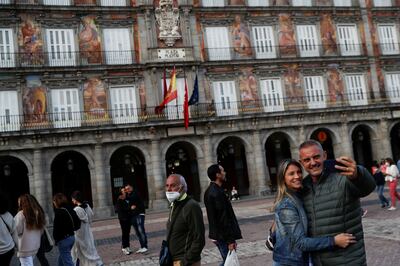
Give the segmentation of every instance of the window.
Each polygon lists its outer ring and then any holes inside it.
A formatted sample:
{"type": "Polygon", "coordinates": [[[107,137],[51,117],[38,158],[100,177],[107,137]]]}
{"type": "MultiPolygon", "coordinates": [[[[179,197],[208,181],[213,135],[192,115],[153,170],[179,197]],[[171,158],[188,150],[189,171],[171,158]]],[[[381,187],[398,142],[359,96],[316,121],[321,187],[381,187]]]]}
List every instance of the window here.
{"type": "Polygon", "coordinates": [[[361,52],[359,41],[356,25],[338,25],[338,33],[339,45],[341,52],[342,56],[349,56],[360,55],[360,50],[361,52]]]}
{"type": "Polygon", "coordinates": [[[398,54],[399,52],[399,46],[396,26],[392,24],[387,25],[383,24],[384,25],[378,25],[379,41],[382,55],[398,54]]]}
{"type": "Polygon", "coordinates": [[[256,54],[256,58],[260,59],[261,58],[276,58],[276,47],[274,35],[273,28],[272,26],[255,26],[257,27],[252,27],[252,30],[255,47],[256,54]]]}
{"type": "Polygon", "coordinates": [[[210,61],[217,60],[229,60],[231,59],[228,30],[226,27],[207,27],[206,30],[207,45],[209,58],[210,61]]]}
{"type": "Polygon", "coordinates": [[[126,6],[126,0],[101,0],[101,5],[104,6],[126,6]]]}
{"type": "Polygon", "coordinates": [[[262,102],[264,107],[264,111],[266,112],[270,112],[283,111],[284,109],[284,104],[282,90],[282,84],[280,79],[278,78],[274,78],[276,79],[269,79],[261,80],[260,82],[261,90],[262,102]]]}
{"type": "Polygon", "coordinates": [[[216,110],[218,116],[224,116],[237,115],[238,111],[237,100],[234,81],[219,81],[217,82],[213,82],[214,97],[216,110]]]}
{"type": "Polygon", "coordinates": [[[311,6],[312,4],[312,0],[292,0],[292,5],[295,6],[311,6]]]}
{"type": "Polygon", "coordinates": [[[205,7],[223,7],[224,5],[224,0],[202,0],[202,5],[205,7]]]}
{"type": "MultiPolygon", "coordinates": [[[[169,120],[179,119],[183,119],[184,117],[183,111],[184,97],[184,78],[176,78],[176,80],[177,98],[168,103],[165,108],[167,116],[169,120]]],[[[170,80],[171,79],[166,79],[167,83],[167,88],[169,88],[170,80]]],[[[161,96],[163,93],[163,86],[161,86],[161,96]]],[[[161,84],[163,84],[163,80],[161,80],[161,84]]]]}
{"type": "Polygon", "coordinates": [[[368,105],[366,90],[365,80],[363,75],[361,74],[352,74],[350,75],[346,75],[345,82],[346,80],[346,86],[348,99],[351,106],[360,105],[368,105]]]}
{"type": "Polygon", "coordinates": [[[269,6],[269,0],[248,0],[248,6],[269,6]]]}
{"type": "Polygon", "coordinates": [[[122,28],[115,28],[113,29],[104,29],[103,34],[104,32],[104,40],[106,56],[106,60],[107,64],[119,65],[122,64],[132,64],[132,51],[130,37],[130,30],[122,28]]]}
{"type": "Polygon", "coordinates": [[[43,3],[45,5],[51,5],[66,6],[70,5],[70,0],[44,0],[43,3]]]}
{"type": "Polygon", "coordinates": [[[136,87],[121,87],[119,88],[111,88],[110,91],[111,96],[112,114],[114,124],[119,124],[134,123],[138,122],[138,113],[136,99],[136,87]]]}
{"type": "Polygon", "coordinates": [[[74,37],[72,29],[47,29],[46,32],[47,42],[49,61],[49,66],[73,66],[76,64],[75,55],[76,50],[75,49],[74,37]]]}
{"type": "Polygon", "coordinates": [[[344,7],[348,7],[352,6],[352,0],[334,0],[334,4],[335,6],[344,7]]]}
{"type": "Polygon", "coordinates": [[[400,101],[400,73],[389,73],[385,75],[386,83],[386,90],[388,99],[393,103],[399,103],[400,101]]]}
{"type": "Polygon", "coordinates": [[[308,57],[319,56],[319,53],[317,37],[316,26],[314,25],[299,25],[295,28],[297,28],[297,36],[300,53],[301,58],[302,57],[308,57]]]}
{"type": "Polygon", "coordinates": [[[11,131],[18,131],[20,128],[20,118],[18,108],[18,96],[17,91],[0,91],[0,132],[11,131]]]}
{"type": "Polygon", "coordinates": [[[393,0],[374,0],[374,6],[377,7],[388,7],[392,6],[391,1],[393,0]]]}
{"type": "Polygon", "coordinates": [[[310,109],[317,108],[326,108],[325,92],[323,80],[322,76],[307,76],[305,77],[304,78],[304,83],[306,99],[308,106],[310,109]]]}
{"type": "Polygon", "coordinates": [[[15,58],[13,38],[13,34],[12,29],[5,29],[0,28],[0,68],[3,67],[15,67],[15,58]]]}
{"type": "Polygon", "coordinates": [[[79,127],[81,124],[81,115],[79,105],[78,89],[59,89],[55,90],[51,90],[52,110],[52,119],[54,127],[58,128],[75,127],[79,127]]]}
{"type": "Polygon", "coordinates": [[[11,0],[0,0],[0,4],[11,4],[11,0]]]}

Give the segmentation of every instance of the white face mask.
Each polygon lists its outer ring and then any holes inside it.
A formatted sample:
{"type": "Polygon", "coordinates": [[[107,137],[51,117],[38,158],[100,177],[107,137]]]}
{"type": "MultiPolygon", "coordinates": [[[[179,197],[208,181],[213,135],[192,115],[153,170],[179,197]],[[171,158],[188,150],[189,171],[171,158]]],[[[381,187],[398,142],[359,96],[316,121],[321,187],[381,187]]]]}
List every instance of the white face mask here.
{"type": "Polygon", "coordinates": [[[390,166],[390,165],[387,161],[385,164],[386,166],[390,166]]]}
{"type": "Polygon", "coordinates": [[[180,193],[178,192],[168,192],[167,190],[166,195],[166,196],[169,202],[171,203],[178,199],[180,197],[180,193]]]}

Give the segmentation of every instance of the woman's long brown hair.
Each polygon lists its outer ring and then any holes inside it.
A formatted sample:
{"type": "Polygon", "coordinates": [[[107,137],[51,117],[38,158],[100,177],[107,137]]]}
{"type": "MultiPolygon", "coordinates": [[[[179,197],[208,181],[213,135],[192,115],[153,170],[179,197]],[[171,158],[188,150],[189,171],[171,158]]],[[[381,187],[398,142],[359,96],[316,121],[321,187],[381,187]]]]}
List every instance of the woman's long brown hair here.
{"type": "Polygon", "coordinates": [[[43,229],[46,223],[44,211],[38,202],[35,197],[29,194],[24,194],[20,196],[18,200],[19,204],[19,210],[23,210],[22,211],[25,217],[27,230],[28,229],[32,230],[37,229],[43,229]]]}

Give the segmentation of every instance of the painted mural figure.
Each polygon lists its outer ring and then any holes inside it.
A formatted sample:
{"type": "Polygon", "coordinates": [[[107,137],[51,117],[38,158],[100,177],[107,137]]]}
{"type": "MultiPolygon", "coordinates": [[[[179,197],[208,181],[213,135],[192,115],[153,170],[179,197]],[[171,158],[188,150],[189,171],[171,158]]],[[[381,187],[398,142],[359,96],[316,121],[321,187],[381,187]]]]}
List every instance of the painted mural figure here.
{"type": "Polygon", "coordinates": [[[330,102],[334,103],[338,101],[344,101],[344,87],[342,77],[341,79],[340,74],[336,69],[332,69],[327,72],[328,76],[328,90],[329,94],[330,102]]]}
{"type": "Polygon", "coordinates": [[[103,82],[99,78],[95,77],[89,79],[84,85],[84,109],[86,114],[91,117],[98,118],[106,118],[107,116],[106,109],[107,111],[106,91],[103,82]]]}
{"type": "Polygon", "coordinates": [[[23,108],[25,117],[25,121],[28,121],[32,123],[37,123],[47,121],[46,115],[46,88],[42,86],[40,79],[37,77],[27,77],[27,86],[23,92],[23,108]]]}
{"type": "Polygon", "coordinates": [[[79,47],[81,52],[81,56],[87,59],[87,62],[91,64],[97,64],[101,63],[102,59],[101,52],[101,45],[100,38],[97,27],[92,16],[87,16],[82,18],[83,28],[79,34],[79,47]]]}
{"type": "Polygon", "coordinates": [[[20,49],[22,53],[21,55],[23,64],[30,65],[34,65],[43,64],[44,62],[42,49],[43,45],[43,41],[42,41],[40,28],[29,18],[22,18],[23,22],[21,24],[21,29],[19,41],[20,49]]]}
{"type": "Polygon", "coordinates": [[[321,38],[323,49],[324,55],[335,55],[337,54],[336,35],[331,16],[328,14],[323,14],[321,18],[321,29],[320,27],[321,34],[321,38]]]}
{"type": "Polygon", "coordinates": [[[237,15],[236,14],[234,23],[232,26],[233,46],[235,52],[242,56],[251,56],[252,54],[249,29],[243,24],[241,20],[241,16],[237,15]]]}
{"type": "Polygon", "coordinates": [[[294,31],[292,23],[290,17],[290,15],[286,14],[281,14],[279,17],[279,22],[280,26],[279,33],[279,42],[280,50],[283,55],[296,55],[296,43],[294,37],[294,31]]]}
{"type": "Polygon", "coordinates": [[[297,70],[297,65],[293,65],[295,66],[291,66],[288,68],[288,72],[284,75],[284,81],[286,92],[286,96],[288,103],[302,103],[303,101],[303,95],[300,80],[299,74],[297,70]]]}
{"type": "Polygon", "coordinates": [[[289,5],[289,0],[274,0],[273,3],[273,5],[280,6],[289,5]]]}
{"type": "Polygon", "coordinates": [[[230,5],[245,5],[245,1],[243,0],[231,0],[230,3],[230,5]]]}
{"type": "Polygon", "coordinates": [[[239,77],[239,84],[241,99],[242,105],[243,107],[256,106],[257,104],[258,97],[257,92],[257,82],[255,77],[251,71],[251,69],[244,69],[242,73],[239,77]]]}

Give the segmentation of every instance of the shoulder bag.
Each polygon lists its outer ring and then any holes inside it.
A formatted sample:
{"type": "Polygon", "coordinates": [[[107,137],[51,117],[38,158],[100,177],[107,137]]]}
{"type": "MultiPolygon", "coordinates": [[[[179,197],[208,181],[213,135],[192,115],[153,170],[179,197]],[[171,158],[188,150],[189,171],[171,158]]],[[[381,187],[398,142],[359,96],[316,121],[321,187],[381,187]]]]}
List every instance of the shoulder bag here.
{"type": "Polygon", "coordinates": [[[47,228],[45,226],[41,237],[40,249],[47,253],[51,251],[54,245],[54,241],[51,236],[47,228]]]}

